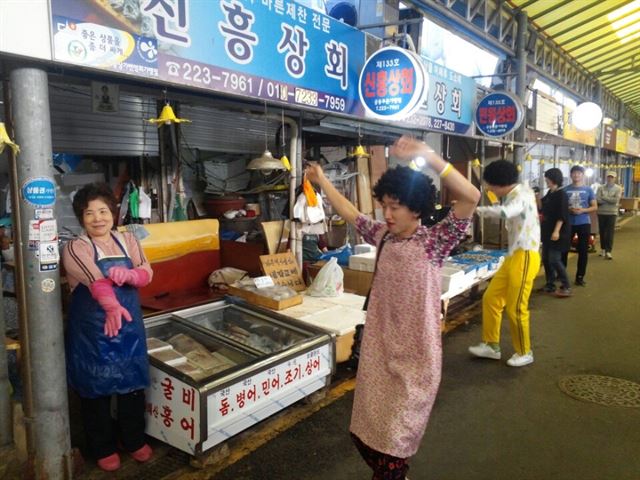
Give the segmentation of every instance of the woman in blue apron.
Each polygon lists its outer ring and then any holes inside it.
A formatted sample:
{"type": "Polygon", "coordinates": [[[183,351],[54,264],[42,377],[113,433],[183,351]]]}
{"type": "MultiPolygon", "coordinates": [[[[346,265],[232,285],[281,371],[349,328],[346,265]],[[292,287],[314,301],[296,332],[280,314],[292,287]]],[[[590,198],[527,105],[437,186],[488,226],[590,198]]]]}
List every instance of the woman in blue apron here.
{"type": "Polygon", "coordinates": [[[73,200],[74,211],[86,234],[68,243],[63,252],[63,263],[72,293],[66,335],[66,353],[68,382],[81,399],[83,421],[87,445],[103,470],[112,471],[120,467],[120,458],[116,447],[118,443],[138,461],[143,462],[151,459],[152,451],[145,441],[145,405],[144,390],[149,384],[149,370],[145,332],[137,289],[151,282],[152,272],[135,237],[129,233],[120,233],[113,230],[116,207],[116,200],[108,186],[103,184],[91,184],[78,191],[73,200]],[[111,404],[115,395],[116,419],[111,418],[111,404]]]}

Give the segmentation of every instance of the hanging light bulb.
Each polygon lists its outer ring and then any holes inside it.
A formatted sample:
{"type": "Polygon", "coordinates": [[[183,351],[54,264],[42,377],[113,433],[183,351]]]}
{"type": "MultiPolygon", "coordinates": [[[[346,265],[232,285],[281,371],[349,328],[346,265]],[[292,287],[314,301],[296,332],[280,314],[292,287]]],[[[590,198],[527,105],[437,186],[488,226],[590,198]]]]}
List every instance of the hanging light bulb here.
{"type": "Polygon", "coordinates": [[[268,175],[274,170],[281,170],[285,169],[282,161],[273,157],[272,153],[268,150],[267,129],[267,105],[265,100],[264,105],[265,110],[264,113],[265,124],[264,129],[265,149],[261,156],[253,159],[249,163],[246,168],[250,170],[260,170],[263,174],[268,175]]]}

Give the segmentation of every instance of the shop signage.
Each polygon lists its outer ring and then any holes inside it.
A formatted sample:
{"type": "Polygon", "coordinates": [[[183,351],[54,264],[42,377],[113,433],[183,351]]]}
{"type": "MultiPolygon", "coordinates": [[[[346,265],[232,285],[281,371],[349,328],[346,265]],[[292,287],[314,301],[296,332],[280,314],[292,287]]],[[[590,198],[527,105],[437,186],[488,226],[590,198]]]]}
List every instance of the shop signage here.
{"type": "Polygon", "coordinates": [[[150,366],[150,387],[146,389],[145,398],[146,432],[153,437],[162,439],[173,446],[193,455],[196,451],[196,446],[200,440],[200,399],[199,392],[189,385],[167,374],[154,366],[150,366]]]}
{"type": "Polygon", "coordinates": [[[616,130],[613,126],[609,125],[604,125],[603,138],[603,147],[610,150],[615,151],[616,149],[616,130]]]}
{"type": "Polygon", "coordinates": [[[365,115],[378,119],[399,120],[406,118],[416,111],[421,105],[427,92],[428,84],[428,76],[420,59],[417,55],[407,50],[397,47],[387,47],[379,50],[369,57],[361,72],[358,91],[360,100],[365,110],[365,115]]]}
{"type": "Polygon", "coordinates": [[[502,137],[512,132],[518,128],[522,122],[524,114],[521,102],[514,96],[505,92],[496,92],[487,95],[480,101],[476,109],[475,116],[476,125],[483,134],[493,137],[502,137]]]}
{"type": "Polygon", "coordinates": [[[207,397],[208,430],[207,448],[227,439],[233,435],[281,409],[302,396],[306,396],[324,385],[326,377],[331,374],[330,348],[327,344],[300,355],[215,392],[207,397]]]}
{"type": "Polygon", "coordinates": [[[439,64],[423,56],[421,59],[428,76],[428,82],[427,95],[418,112],[407,119],[406,123],[412,126],[426,129],[452,133],[467,133],[473,121],[473,113],[476,96],[476,84],[474,80],[439,64]]]}
{"type": "Polygon", "coordinates": [[[562,114],[562,106],[553,100],[547,98],[539,92],[536,92],[535,115],[535,130],[540,132],[549,133],[555,135],[559,135],[559,120],[562,114]]]}
{"type": "Polygon", "coordinates": [[[48,207],[55,204],[56,196],[56,188],[53,180],[45,177],[39,177],[37,178],[30,178],[24,183],[21,190],[23,199],[32,206],[38,208],[48,207]]]}
{"type": "Polygon", "coordinates": [[[638,156],[640,156],[640,138],[635,137],[630,135],[629,137],[628,135],[627,146],[627,151],[629,155],[638,156]]]}
{"type": "Polygon", "coordinates": [[[616,134],[616,151],[622,153],[627,153],[628,134],[626,130],[617,129],[616,134]]]}
{"type": "Polygon", "coordinates": [[[634,163],[633,176],[633,181],[636,182],[640,182],[640,160],[636,160],[634,163]]]}
{"type": "Polygon", "coordinates": [[[129,8],[126,2],[71,2],[67,0],[51,0],[53,49],[54,60],[144,78],[246,97],[271,100],[333,112],[362,116],[363,110],[358,99],[358,79],[365,57],[365,35],[356,29],[290,0],[221,0],[217,2],[178,0],[172,2],[144,0],[129,8]]]}

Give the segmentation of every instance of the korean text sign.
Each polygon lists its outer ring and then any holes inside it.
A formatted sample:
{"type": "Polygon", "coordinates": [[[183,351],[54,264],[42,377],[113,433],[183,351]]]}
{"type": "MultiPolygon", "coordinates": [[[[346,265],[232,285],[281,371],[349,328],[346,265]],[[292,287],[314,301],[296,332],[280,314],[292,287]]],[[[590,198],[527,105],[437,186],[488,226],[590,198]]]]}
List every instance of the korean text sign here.
{"type": "Polygon", "coordinates": [[[406,124],[432,130],[454,133],[467,133],[473,121],[474,108],[476,96],[476,84],[473,79],[439,64],[422,55],[421,60],[427,73],[429,83],[424,101],[420,107],[419,111],[406,120],[406,124]]]}
{"type": "Polygon", "coordinates": [[[360,31],[290,0],[227,0],[211,1],[189,0],[143,0],[137,8],[125,8],[117,2],[52,0],[52,27],[55,60],[246,97],[276,100],[329,111],[360,115],[362,110],[357,97],[358,76],[364,62],[365,36],[360,31]]]}
{"type": "Polygon", "coordinates": [[[480,101],[476,109],[476,113],[475,118],[478,129],[487,136],[496,137],[500,137],[512,132],[518,128],[522,122],[523,118],[523,109],[519,100],[513,96],[505,92],[496,92],[487,95],[480,101]]]}
{"type": "Polygon", "coordinates": [[[146,432],[156,438],[161,439],[173,446],[189,453],[195,453],[196,447],[200,440],[200,403],[199,392],[191,386],[167,374],[154,366],[150,366],[150,375],[151,381],[150,386],[146,391],[146,406],[145,410],[147,422],[146,432]]]}
{"type": "Polygon", "coordinates": [[[367,116],[380,119],[395,120],[400,120],[408,117],[419,108],[424,98],[428,85],[427,76],[422,63],[417,55],[407,50],[396,47],[387,47],[377,51],[368,59],[360,75],[359,86],[359,95],[367,116]]]}

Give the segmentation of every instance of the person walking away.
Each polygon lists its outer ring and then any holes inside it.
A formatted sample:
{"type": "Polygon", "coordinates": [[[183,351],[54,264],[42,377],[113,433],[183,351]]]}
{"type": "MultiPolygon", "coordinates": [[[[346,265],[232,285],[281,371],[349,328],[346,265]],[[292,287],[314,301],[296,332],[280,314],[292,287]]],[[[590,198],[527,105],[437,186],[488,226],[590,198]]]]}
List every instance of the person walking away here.
{"type": "Polygon", "coordinates": [[[544,172],[544,177],[548,190],[545,196],[541,199],[540,204],[542,215],[541,229],[542,251],[542,261],[545,271],[546,282],[543,288],[547,293],[554,293],[559,297],[566,297],[571,296],[571,289],[566,269],[562,261],[562,253],[568,251],[570,246],[570,230],[568,200],[566,195],[560,188],[563,182],[563,176],[561,170],[557,168],[551,168],[544,172]],[[561,281],[561,287],[556,290],[556,280],[561,281]]]}
{"type": "Polygon", "coordinates": [[[540,268],[540,227],[535,196],[533,190],[526,185],[518,183],[518,171],[514,164],[505,160],[491,162],[484,170],[483,179],[488,190],[504,200],[502,205],[485,206],[476,208],[479,214],[488,217],[505,219],[508,232],[508,253],[504,262],[491,280],[482,300],[483,313],[482,318],[482,341],[477,345],[469,347],[469,352],[477,357],[499,360],[501,356],[500,341],[500,330],[503,312],[505,309],[510,322],[512,341],[515,352],[507,362],[509,366],[520,367],[533,363],[534,359],[530,343],[529,310],[528,303],[534,280],[540,268]]]}
{"type": "Polygon", "coordinates": [[[618,213],[618,206],[622,193],[622,187],[615,183],[617,175],[613,170],[606,173],[606,183],[599,188],[596,195],[596,200],[598,207],[598,220],[600,237],[601,255],[607,259],[612,261],[612,250],[615,230],[615,226],[618,213]]]}
{"type": "Polygon", "coordinates": [[[152,449],[145,441],[145,403],[144,390],[149,384],[149,366],[146,345],[146,339],[137,289],[148,284],[152,278],[152,271],[136,238],[130,232],[120,233],[113,230],[117,201],[106,184],[90,184],[79,190],[73,200],[73,210],[86,234],[69,242],[64,248],[62,258],[69,285],[72,291],[66,336],[67,377],[69,385],[80,397],[84,430],[88,448],[95,457],[100,468],[106,471],[114,471],[120,467],[120,458],[116,448],[118,442],[136,461],[145,462],[152,457],[152,449]],[[112,396],[116,397],[117,411],[115,425],[110,413],[112,396]]]}
{"type": "Polygon", "coordinates": [[[318,165],[312,164],[306,168],[307,178],[320,187],[333,207],[344,220],[353,225],[368,243],[377,245],[380,252],[371,290],[361,348],[350,429],[352,438],[362,457],[373,471],[373,479],[405,479],[409,468],[408,461],[417,451],[428,421],[440,383],[442,364],[440,292],[440,268],[453,247],[465,236],[480,195],[478,190],[463,176],[425,143],[406,136],[399,139],[390,150],[392,155],[405,162],[421,156],[433,171],[438,172],[442,182],[457,201],[445,218],[428,228],[421,219],[433,218],[436,211],[435,189],[430,178],[405,166],[400,166],[386,171],[374,187],[375,198],[381,203],[385,222],[376,221],[364,215],[334,188],[318,165]]]}
{"type": "MultiPolygon", "coordinates": [[[[591,234],[591,227],[590,212],[597,211],[597,205],[594,193],[592,189],[584,184],[584,167],[576,165],[571,168],[570,173],[572,184],[565,187],[564,191],[568,198],[571,228],[570,240],[577,235],[577,250],[578,256],[577,269],[574,284],[580,286],[586,286],[585,276],[587,268],[588,258],[589,238],[591,234]]],[[[563,253],[563,264],[567,267],[568,251],[563,253]]]]}

